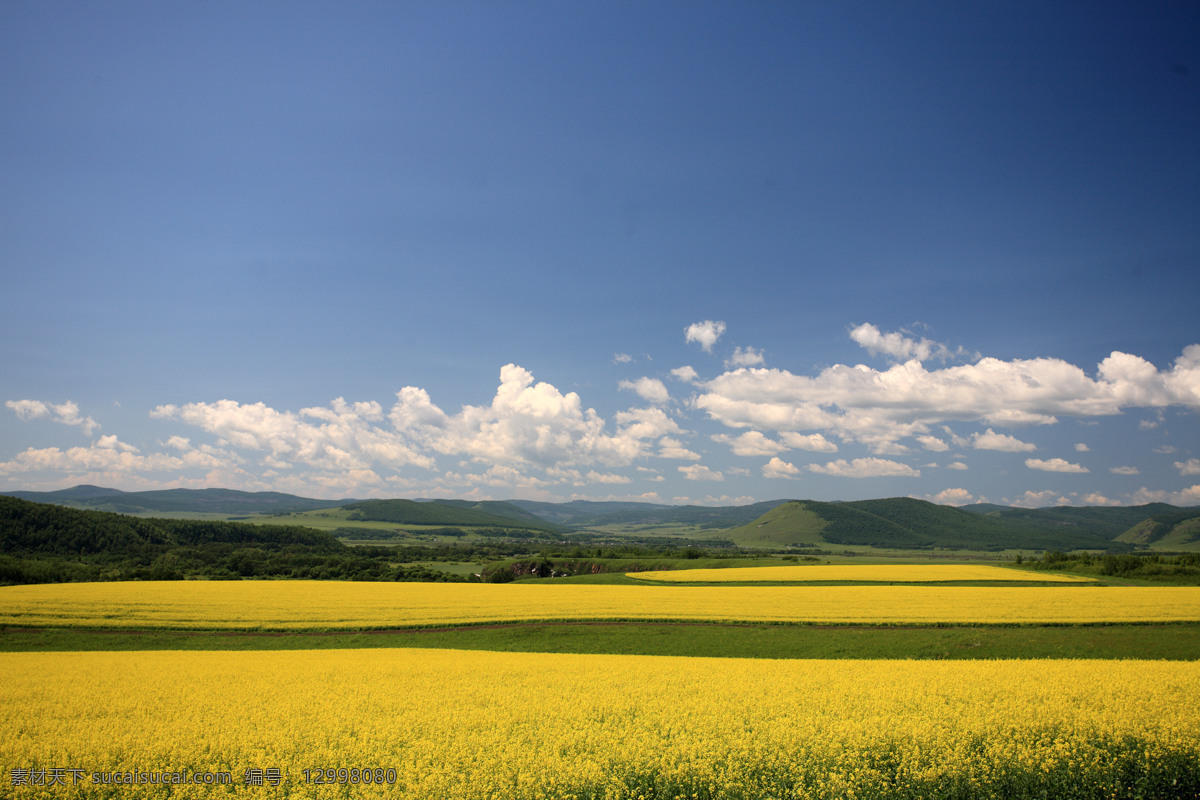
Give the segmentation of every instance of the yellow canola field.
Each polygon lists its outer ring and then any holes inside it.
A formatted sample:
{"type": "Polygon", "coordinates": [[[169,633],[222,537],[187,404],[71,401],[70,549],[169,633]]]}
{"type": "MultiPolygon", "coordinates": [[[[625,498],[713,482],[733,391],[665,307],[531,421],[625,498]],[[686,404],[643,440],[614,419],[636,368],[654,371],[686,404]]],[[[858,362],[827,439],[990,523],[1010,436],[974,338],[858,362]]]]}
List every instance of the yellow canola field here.
{"type": "Polygon", "coordinates": [[[1106,661],[807,661],[385,649],[332,651],[0,653],[0,767],[6,795],[16,798],[124,798],[169,797],[496,799],[575,798],[794,798],[987,796],[1192,797],[1200,785],[1200,663],[1190,662],[1106,661]],[[211,781],[229,775],[229,785],[153,785],[164,773],[211,781]],[[246,785],[278,769],[279,784],[246,785]]]}
{"type": "Polygon", "coordinates": [[[1083,583],[1095,582],[1091,578],[1076,576],[1039,573],[982,565],[948,564],[885,564],[881,565],[811,565],[721,568],[654,571],[626,573],[629,577],[645,580],[672,582],[738,582],[761,581],[794,582],[837,581],[920,582],[967,581],[1009,581],[1083,583]]]}
{"type": "Polygon", "coordinates": [[[872,586],[719,586],[384,583],[315,581],[185,581],[30,585],[0,588],[0,625],[141,628],[302,629],[369,629],[523,621],[586,620],[668,620],[854,624],[1170,622],[1200,620],[1200,587],[1086,587],[872,586]]]}

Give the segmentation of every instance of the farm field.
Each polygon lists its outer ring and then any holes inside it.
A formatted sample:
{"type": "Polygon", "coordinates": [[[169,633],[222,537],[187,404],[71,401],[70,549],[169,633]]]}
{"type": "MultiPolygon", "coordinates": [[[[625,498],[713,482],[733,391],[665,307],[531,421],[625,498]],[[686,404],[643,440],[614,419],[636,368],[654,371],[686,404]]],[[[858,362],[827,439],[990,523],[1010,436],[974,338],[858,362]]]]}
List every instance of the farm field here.
{"type": "Polygon", "coordinates": [[[1040,574],[984,565],[944,564],[838,564],[832,565],[776,566],[749,568],[695,569],[628,573],[629,577],[649,581],[677,583],[726,582],[891,582],[914,583],[975,581],[1002,582],[1018,581],[1025,582],[1073,583],[1095,582],[1092,578],[1048,573],[1040,574]]]}
{"type": "Polygon", "coordinates": [[[210,797],[589,798],[696,798],[987,797],[999,788],[1005,797],[1188,797],[1200,789],[1200,719],[1194,713],[1200,670],[1197,662],[1099,661],[777,661],[633,656],[525,654],[412,649],[267,652],[7,653],[0,656],[0,726],[6,776],[57,768],[71,786],[15,786],[12,797],[129,797],[129,787],[91,783],[93,774],[230,776],[232,785],[139,786],[137,796],[210,797]],[[247,770],[278,770],[279,785],[245,786],[247,770]]]}
{"type": "Polygon", "coordinates": [[[813,565],[782,570],[841,570],[851,583],[838,585],[508,583],[485,584],[289,581],[190,581],[52,584],[0,587],[0,762],[15,798],[443,798],[588,799],[1044,797],[1173,798],[1200,795],[1200,587],[1102,585],[1090,582],[1008,584],[1010,570],[972,565],[813,565]],[[893,574],[895,585],[856,585],[881,571],[893,574]],[[1007,585],[982,585],[996,571],[1007,585]]]}
{"type": "Polygon", "coordinates": [[[28,585],[0,588],[0,626],[199,628],[246,630],[326,629],[337,630],[562,620],[703,621],[847,624],[1080,624],[1200,621],[1200,587],[1124,587],[1076,585],[1015,587],[903,585],[793,586],[696,586],[548,584],[458,584],[291,581],[150,581],[132,582],[28,585]]]}

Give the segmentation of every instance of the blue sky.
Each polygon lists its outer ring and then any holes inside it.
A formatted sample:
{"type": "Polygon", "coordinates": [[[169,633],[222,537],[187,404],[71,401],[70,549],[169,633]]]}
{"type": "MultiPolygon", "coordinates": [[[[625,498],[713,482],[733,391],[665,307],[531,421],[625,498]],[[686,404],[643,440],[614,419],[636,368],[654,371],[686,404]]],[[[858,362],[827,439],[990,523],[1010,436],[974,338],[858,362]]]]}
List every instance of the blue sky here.
{"type": "Polygon", "coordinates": [[[891,496],[1038,506],[1200,501],[1200,9],[1189,3],[145,3],[12,2],[0,6],[0,243],[0,490],[55,489],[86,482],[124,489],[219,486],[327,497],[587,498],[728,504],[783,498],[844,499],[891,496]]]}

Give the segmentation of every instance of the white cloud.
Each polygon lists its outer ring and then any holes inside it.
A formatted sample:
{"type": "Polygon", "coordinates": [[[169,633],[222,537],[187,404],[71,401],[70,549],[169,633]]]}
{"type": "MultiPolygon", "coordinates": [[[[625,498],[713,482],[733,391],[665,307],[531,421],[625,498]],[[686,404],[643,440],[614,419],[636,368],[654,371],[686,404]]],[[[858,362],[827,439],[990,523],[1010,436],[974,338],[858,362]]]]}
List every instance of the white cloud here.
{"type": "Polygon", "coordinates": [[[1163,490],[1150,490],[1144,486],[1130,496],[1130,502],[1134,505],[1140,505],[1159,502],[1168,503],[1179,506],[1191,506],[1200,505],[1200,483],[1176,492],[1170,492],[1163,490]]]}
{"type": "Polygon", "coordinates": [[[692,383],[696,382],[698,378],[698,374],[696,370],[690,366],[683,366],[670,370],[670,373],[679,380],[686,383],[692,383]]]}
{"type": "Polygon", "coordinates": [[[687,448],[678,440],[668,437],[663,437],[659,442],[660,450],[659,448],[658,457],[667,459],[690,460],[699,460],[701,456],[687,448]]]}
{"type": "Polygon", "coordinates": [[[638,441],[655,439],[670,434],[676,434],[681,432],[679,425],[660,408],[635,408],[619,412],[614,417],[618,429],[622,436],[638,441]]]}
{"type": "Polygon", "coordinates": [[[694,465],[682,466],[677,467],[678,470],[686,479],[696,481],[723,481],[724,477],[722,473],[718,471],[714,471],[703,465],[695,464],[694,465]]]}
{"type": "Polygon", "coordinates": [[[757,351],[752,347],[743,348],[737,347],[732,357],[725,361],[726,368],[751,367],[763,364],[765,359],[762,350],[757,351]]]}
{"type": "Polygon", "coordinates": [[[1141,473],[1138,468],[1134,466],[1116,466],[1109,469],[1110,473],[1120,475],[1136,475],[1141,473]]]}
{"type": "Polygon", "coordinates": [[[866,349],[873,355],[883,354],[900,361],[916,360],[923,361],[935,357],[944,361],[950,358],[963,355],[965,351],[960,347],[954,352],[944,345],[930,340],[923,337],[919,340],[906,336],[907,331],[884,333],[872,324],[864,323],[851,330],[850,335],[851,339],[866,349]]]}
{"type": "Polygon", "coordinates": [[[926,450],[934,452],[943,452],[949,449],[949,445],[941,439],[931,435],[922,435],[915,438],[926,450]]]}
{"type": "Polygon", "coordinates": [[[943,505],[959,506],[972,504],[978,501],[972,493],[963,488],[948,488],[932,496],[927,498],[932,502],[943,505]]]}
{"type": "Polygon", "coordinates": [[[81,427],[85,434],[89,435],[101,426],[90,417],[81,417],[77,403],[69,401],[60,404],[48,403],[42,401],[25,399],[14,401],[6,401],[5,405],[13,411],[19,419],[26,421],[35,419],[48,418],[55,422],[62,424],[81,427]]]}
{"type": "Polygon", "coordinates": [[[130,480],[146,473],[177,472],[183,470],[197,469],[224,470],[238,475],[239,481],[247,476],[236,467],[233,459],[216,451],[193,450],[178,456],[161,453],[141,454],[137,448],[119,441],[116,436],[107,436],[90,447],[75,447],[64,450],[54,447],[40,449],[28,448],[9,461],[0,463],[0,475],[12,475],[45,472],[74,474],[76,482],[96,482],[87,477],[109,480],[108,486],[114,483],[127,484],[130,480]]]}
{"type": "Polygon", "coordinates": [[[300,463],[328,471],[343,471],[368,468],[374,465],[397,467],[408,465],[432,467],[432,459],[418,452],[397,433],[379,425],[384,419],[382,407],[376,402],[348,403],[339,397],[328,407],[305,408],[297,412],[280,412],[261,403],[241,404],[228,399],[210,403],[193,403],[180,406],[159,406],[151,415],[159,419],[177,419],[217,436],[234,448],[259,451],[278,461],[300,463]]]}
{"type": "Polygon", "coordinates": [[[1060,458],[1044,459],[1025,459],[1025,464],[1028,468],[1037,470],[1064,473],[1086,473],[1090,471],[1081,465],[1068,462],[1060,458]]]}
{"type": "Polygon", "coordinates": [[[1015,437],[1004,434],[997,434],[990,428],[981,434],[976,432],[971,438],[972,445],[975,449],[1008,452],[1029,452],[1037,449],[1034,444],[1021,441],[1015,437]]]}
{"type": "Polygon", "coordinates": [[[1070,505],[1070,499],[1051,490],[1027,491],[1020,497],[1015,500],[1007,501],[1010,505],[1029,508],[1041,508],[1056,505],[1070,505]]]}
{"type": "Polygon", "coordinates": [[[791,449],[803,450],[814,452],[824,452],[828,453],[837,452],[838,448],[836,444],[827,440],[821,433],[809,434],[802,434],[794,432],[783,432],[780,436],[781,441],[791,449]]]}
{"type": "Polygon", "coordinates": [[[613,363],[620,364],[627,364],[632,362],[634,358],[630,355],[625,353],[616,353],[613,357],[613,363]]]}
{"type": "Polygon", "coordinates": [[[705,321],[691,324],[685,330],[685,342],[698,342],[704,350],[711,353],[713,346],[726,329],[726,324],[722,321],[705,320],[705,321]]]}
{"type": "Polygon", "coordinates": [[[1178,451],[1174,446],[1168,445],[1164,445],[1154,448],[1153,447],[1153,452],[1159,454],[1172,454],[1178,451]]]}
{"type": "Polygon", "coordinates": [[[762,467],[762,475],[767,478],[789,478],[794,477],[800,473],[800,469],[791,463],[784,461],[777,457],[772,457],[769,462],[762,467]]]}
{"type": "Polygon", "coordinates": [[[1100,493],[1089,493],[1082,498],[1084,504],[1090,506],[1118,506],[1122,504],[1119,501],[1111,499],[1100,493]]]}
{"type": "Polygon", "coordinates": [[[632,479],[626,476],[617,474],[609,473],[604,474],[593,471],[589,471],[586,477],[589,483],[610,484],[625,484],[630,483],[632,479]]]}
{"type": "Polygon", "coordinates": [[[667,388],[660,380],[648,377],[640,377],[636,381],[620,380],[619,389],[633,391],[649,402],[660,405],[668,402],[670,398],[667,388]]]}
{"type": "Polygon", "coordinates": [[[654,482],[664,482],[666,479],[659,471],[648,467],[642,467],[640,466],[635,468],[635,471],[640,473],[640,479],[654,482]]]}
{"type": "Polygon", "coordinates": [[[1077,452],[1089,452],[1090,450],[1089,446],[1084,443],[1076,443],[1074,447],[1077,452]]]}
{"type": "Polygon", "coordinates": [[[960,461],[956,461],[949,464],[945,467],[948,469],[964,471],[969,469],[968,465],[960,461]]]}
{"type": "MultiPolygon", "coordinates": [[[[1115,415],[1125,407],[1181,405],[1200,410],[1200,345],[1188,347],[1171,371],[1158,372],[1148,361],[1118,352],[1101,362],[1096,379],[1078,367],[1053,357],[1007,361],[985,357],[975,363],[929,370],[915,359],[881,371],[865,366],[833,365],[812,378],[779,369],[740,368],[701,384],[704,390],[693,403],[711,418],[730,427],[782,432],[805,430],[837,433],[842,438],[871,445],[876,451],[899,440],[928,433],[931,427],[953,421],[978,422],[999,426],[1057,423],[1059,416],[1089,417],[1115,415]]],[[[999,445],[1001,435],[994,432],[975,439],[999,445]]],[[[1029,444],[1012,438],[1008,446],[1030,448],[1029,444]]]]}
{"type": "Polygon", "coordinates": [[[712,440],[730,446],[731,450],[735,455],[749,457],[772,455],[782,452],[788,448],[784,445],[770,439],[757,431],[749,431],[736,437],[725,434],[712,435],[712,440]]]}
{"type": "Polygon", "coordinates": [[[788,432],[781,434],[778,442],[757,431],[749,431],[735,437],[724,433],[711,436],[714,441],[729,445],[733,453],[740,456],[759,456],[774,455],[787,450],[803,450],[813,452],[837,453],[837,446],[819,434],[803,434],[788,432]]]}
{"type": "Polygon", "coordinates": [[[858,478],[892,476],[919,477],[920,471],[904,464],[888,460],[876,458],[858,458],[850,462],[840,459],[822,464],[809,464],[806,468],[813,472],[837,476],[858,478]]]}
{"type": "Polygon", "coordinates": [[[499,386],[490,406],[463,406],[460,412],[450,416],[432,403],[426,390],[407,386],[397,393],[397,402],[389,414],[397,437],[414,444],[413,457],[429,451],[495,464],[550,466],[594,465],[623,466],[648,453],[649,441],[679,429],[660,409],[634,409],[616,414],[616,434],[606,433],[604,420],[592,409],[584,409],[577,393],[562,394],[549,383],[534,383],[533,374],[511,363],[501,369],[499,386]]]}
{"type": "Polygon", "coordinates": [[[123,452],[138,452],[138,448],[120,441],[116,435],[103,435],[94,443],[96,448],[115,450],[123,452]]]}
{"type": "Polygon", "coordinates": [[[1200,475],[1200,459],[1192,458],[1185,462],[1174,462],[1174,467],[1179,470],[1182,476],[1200,475]]]}

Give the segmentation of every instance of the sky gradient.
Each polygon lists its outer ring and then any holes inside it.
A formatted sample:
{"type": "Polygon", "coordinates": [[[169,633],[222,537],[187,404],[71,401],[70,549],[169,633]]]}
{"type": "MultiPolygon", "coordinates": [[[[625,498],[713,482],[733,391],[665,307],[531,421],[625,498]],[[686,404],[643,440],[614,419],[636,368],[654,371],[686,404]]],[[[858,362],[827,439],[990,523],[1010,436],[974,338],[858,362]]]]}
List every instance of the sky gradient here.
{"type": "Polygon", "coordinates": [[[1200,7],[1189,3],[224,3],[47,3],[0,5],[0,402],[0,491],[58,489],[84,482],[123,489],[228,487],[326,497],[585,498],[724,505],[790,497],[831,500],[910,495],[949,504],[1200,504],[1200,7]]]}

